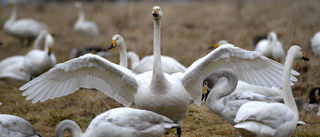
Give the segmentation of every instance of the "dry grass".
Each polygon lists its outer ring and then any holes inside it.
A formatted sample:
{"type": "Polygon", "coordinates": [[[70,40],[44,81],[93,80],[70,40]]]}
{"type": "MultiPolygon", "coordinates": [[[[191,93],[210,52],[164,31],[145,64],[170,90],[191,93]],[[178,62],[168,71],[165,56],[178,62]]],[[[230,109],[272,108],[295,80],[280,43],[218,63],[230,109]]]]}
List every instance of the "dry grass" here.
{"type": "MultiPolygon", "coordinates": [[[[299,61],[295,63],[294,68],[301,73],[299,80],[293,88],[294,93],[297,98],[304,99],[309,91],[320,83],[319,59],[314,58],[310,49],[309,41],[315,32],[320,30],[320,1],[313,0],[303,1],[267,1],[257,0],[235,1],[230,0],[224,1],[178,2],[133,2],[123,5],[111,2],[94,2],[85,4],[85,11],[88,19],[96,21],[103,32],[100,36],[95,38],[74,34],[71,28],[73,23],[77,19],[77,14],[71,3],[44,3],[36,5],[19,5],[19,17],[29,17],[46,22],[50,27],[50,31],[56,33],[54,53],[57,57],[58,62],[63,62],[69,59],[70,49],[74,47],[80,48],[96,44],[103,47],[108,47],[114,34],[120,34],[124,37],[129,50],[135,51],[141,57],[152,54],[153,22],[151,15],[151,10],[154,5],[158,5],[162,7],[164,14],[162,25],[162,54],[172,56],[188,67],[196,60],[210,52],[208,47],[219,40],[224,39],[244,49],[253,50],[252,39],[256,34],[265,34],[273,30],[277,32],[286,51],[294,43],[299,44],[304,50],[311,61],[307,62],[299,61]]],[[[4,104],[0,108],[0,113],[6,113],[20,116],[31,122],[40,132],[44,136],[54,136],[55,127],[59,121],[68,118],[76,121],[84,130],[95,116],[109,109],[122,106],[99,91],[81,90],[73,94],[41,103],[34,104],[25,100],[18,88],[25,83],[9,80],[0,80],[0,101],[4,104]]],[[[221,118],[209,111],[204,104],[199,107],[193,104],[189,107],[189,114],[182,126],[182,136],[239,136],[234,128],[221,118]]],[[[299,117],[309,125],[297,127],[293,136],[320,136],[320,118],[313,113],[301,111],[299,117]]],[[[5,44],[0,48],[0,59],[15,55],[25,54],[33,47],[23,47],[19,45],[19,41],[0,30],[0,41],[5,44]]],[[[9,16],[10,8],[0,8],[0,26],[9,16]]],[[[107,59],[113,62],[119,62],[119,55],[117,50],[112,50],[114,56],[107,59]]],[[[175,136],[175,129],[164,136],[175,136]]]]}

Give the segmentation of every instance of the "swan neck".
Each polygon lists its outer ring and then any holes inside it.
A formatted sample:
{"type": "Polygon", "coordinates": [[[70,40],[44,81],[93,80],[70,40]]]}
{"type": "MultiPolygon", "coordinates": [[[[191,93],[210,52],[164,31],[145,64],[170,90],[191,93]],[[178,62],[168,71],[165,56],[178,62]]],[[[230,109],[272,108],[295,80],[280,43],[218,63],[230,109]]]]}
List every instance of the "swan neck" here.
{"type": "Polygon", "coordinates": [[[294,58],[293,54],[289,54],[291,53],[289,52],[285,61],[284,68],[283,76],[282,81],[282,91],[284,103],[287,106],[295,113],[298,118],[299,114],[296,103],[294,99],[294,98],[291,87],[290,82],[291,70],[293,65],[294,59],[294,58]]]}
{"type": "Polygon", "coordinates": [[[56,135],[56,137],[64,137],[64,132],[67,130],[69,130],[71,133],[73,137],[84,137],[84,135],[81,130],[81,129],[78,124],[73,121],[69,120],[65,120],[61,122],[57,125],[55,133],[56,135]]]}
{"type": "Polygon", "coordinates": [[[11,10],[11,14],[10,18],[6,21],[5,26],[7,26],[11,24],[13,23],[11,22],[14,22],[16,20],[17,16],[17,7],[15,3],[11,10]]]}
{"type": "MultiPolygon", "coordinates": [[[[153,87],[156,89],[156,87],[162,87],[162,89],[166,89],[167,80],[164,75],[162,68],[161,57],[161,21],[159,20],[154,20],[154,42],[153,46],[154,50],[153,54],[154,56],[153,69],[153,74],[151,84],[155,85],[157,85],[153,87]]],[[[165,91],[167,90],[163,90],[161,91],[165,91]]]]}
{"type": "MultiPolygon", "coordinates": [[[[228,80],[225,81],[227,82],[221,83],[223,87],[220,90],[216,91],[211,91],[214,93],[210,93],[208,99],[209,102],[211,98],[212,99],[214,99],[210,101],[217,101],[217,100],[226,96],[232,93],[236,88],[238,83],[238,79],[236,75],[234,73],[230,73],[230,71],[226,71],[222,70],[217,72],[212,75],[214,77],[218,77],[216,78],[220,79],[224,77],[228,80]]],[[[214,88],[215,85],[214,84],[212,88],[214,88]]]]}
{"type": "Polygon", "coordinates": [[[84,12],[82,8],[79,8],[79,13],[77,22],[81,22],[84,21],[85,17],[84,12]]]}
{"type": "Polygon", "coordinates": [[[40,49],[40,44],[43,40],[45,35],[45,33],[41,32],[37,38],[36,39],[34,43],[34,49],[40,49]]]}
{"type": "Polygon", "coordinates": [[[127,57],[127,53],[126,46],[124,42],[122,42],[119,44],[119,48],[120,60],[120,65],[127,68],[128,65],[127,60],[128,60],[127,57]]]}

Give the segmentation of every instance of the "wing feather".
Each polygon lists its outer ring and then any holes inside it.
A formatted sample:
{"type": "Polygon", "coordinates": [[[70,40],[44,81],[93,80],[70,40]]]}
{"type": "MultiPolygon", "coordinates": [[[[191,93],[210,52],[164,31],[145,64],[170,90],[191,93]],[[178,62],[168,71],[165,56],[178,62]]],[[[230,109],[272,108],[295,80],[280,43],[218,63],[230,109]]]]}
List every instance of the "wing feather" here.
{"type": "Polygon", "coordinates": [[[113,98],[120,103],[126,106],[132,105],[133,97],[137,90],[137,84],[135,75],[128,69],[118,65],[110,62],[100,56],[89,54],[84,55],[84,56],[67,61],[67,62],[58,64],[47,72],[27,83],[20,88],[20,90],[25,90],[22,96],[27,96],[26,99],[29,100],[33,98],[32,102],[35,103],[39,101],[43,102],[50,99],[63,96],[74,93],[76,91],[81,88],[95,89],[99,90],[103,92],[110,97],[113,98]]]}
{"type": "MultiPolygon", "coordinates": [[[[270,87],[280,88],[282,85],[282,79],[283,65],[264,56],[260,53],[255,51],[250,51],[239,48],[234,46],[230,44],[225,44],[210,52],[210,53],[194,62],[191,66],[187,68],[182,79],[182,83],[185,88],[196,104],[199,105],[201,104],[201,96],[202,82],[204,77],[216,70],[224,68],[229,68],[236,72],[238,76],[239,80],[243,81],[247,83],[266,87],[270,87]]],[[[292,81],[296,79],[294,76],[290,76],[292,81]]],[[[294,69],[291,74],[298,74],[294,69]]]]}

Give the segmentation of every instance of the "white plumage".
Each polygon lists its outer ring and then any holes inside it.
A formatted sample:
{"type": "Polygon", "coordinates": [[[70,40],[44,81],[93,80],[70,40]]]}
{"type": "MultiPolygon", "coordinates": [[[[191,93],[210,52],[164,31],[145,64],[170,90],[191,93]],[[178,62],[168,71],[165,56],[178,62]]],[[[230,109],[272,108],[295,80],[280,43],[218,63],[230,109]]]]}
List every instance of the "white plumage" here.
{"type": "Polygon", "coordinates": [[[317,57],[319,57],[320,53],[320,32],[318,32],[311,38],[310,42],[311,40],[311,47],[313,54],[317,57]]]}
{"type": "Polygon", "coordinates": [[[30,51],[25,55],[24,60],[24,71],[26,71],[30,78],[36,77],[47,71],[51,68],[56,64],[56,58],[54,54],[52,53],[51,48],[53,46],[54,42],[52,37],[51,34],[47,34],[46,36],[45,43],[45,49],[43,50],[38,49],[34,49],[30,51]]]}
{"type": "Polygon", "coordinates": [[[92,120],[84,134],[77,123],[71,120],[65,120],[59,123],[56,128],[56,137],[63,137],[65,130],[70,130],[73,137],[100,137],[104,136],[117,137],[159,137],[164,134],[167,130],[179,126],[173,122],[173,121],[166,117],[150,111],[138,109],[122,107],[123,108],[115,108],[105,112],[99,115],[92,120]]]}
{"type": "Polygon", "coordinates": [[[278,41],[276,33],[272,31],[268,34],[268,38],[266,39],[260,40],[257,44],[255,48],[255,51],[259,51],[260,52],[265,56],[269,58],[273,59],[281,63],[285,56],[285,53],[281,43],[278,41]]]}
{"type": "MultiPolygon", "coordinates": [[[[14,56],[3,59],[0,63],[0,78],[8,78],[16,80],[27,81],[31,80],[30,79],[30,74],[27,73],[24,68],[24,62],[25,56],[19,55],[18,56],[14,56]]],[[[48,31],[44,30],[38,36],[34,43],[34,49],[40,49],[40,43],[44,38],[45,35],[46,37],[47,32],[48,31]]]]}
{"type": "Polygon", "coordinates": [[[275,87],[279,88],[281,85],[281,77],[283,69],[283,65],[267,58],[263,56],[258,52],[244,50],[229,44],[218,48],[212,51],[192,64],[184,73],[179,72],[172,74],[163,73],[161,65],[161,46],[160,42],[162,9],[158,6],[154,6],[152,14],[154,19],[154,56],[153,71],[146,72],[141,74],[135,74],[125,67],[115,64],[97,55],[87,54],[78,58],[74,59],[58,64],[47,72],[20,87],[20,90],[26,90],[23,94],[28,101],[33,98],[32,102],[44,101],[74,93],[80,88],[92,88],[97,89],[103,92],[125,106],[130,106],[134,100],[137,108],[153,111],[169,118],[181,126],[183,120],[187,117],[188,107],[190,103],[190,96],[197,105],[201,105],[201,96],[202,82],[205,76],[215,70],[222,68],[229,68],[236,72],[240,80],[253,84],[262,85],[269,87],[275,87]]]}
{"type": "Polygon", "coordinates": [[[17,116],[5,114],[0,114],[0,137],[41,137],[40,133],[32,126],[29,122],[22,118],[17,116]]]}
{"type": "Polygon", "coordinates": [[[76,33],[77,32],[84,34],[87,34],[95,36],[99,35],[99,29],[95,22],[91,21],[86,21],[85,18],[85,14],[83,8],[83,6],[81,2],[75,2],[75,6],[79,11],[79,13],[78,18],[73,27],[73,29],[76,33]]]}
{"type": "MultiPolygon", "coordinates": [[[[127,60],[130,60],[131,62],[131,69],[134,73],[139,74],[149,71],[152,71],[153,69],[153,65],[154,57],[153,55],[147,56],[143,58],[140,60],[138,55],[134,52],[133,51],[127,52],[126,47],[124,40],[122,36],[118,34],[117,34],[113,36],[112,41],[113,41],[109,49],[111,49],[115,47],[119,47],[120,59],[120,65],[127,67],[127,60]]],[[[179,62],[173,58],[168,56],[161,56],[162,68],[162,69],[164,73],[172,74],[178,72],[184,72],[186,69],[186,67],[184,66],[179,62]]]]}
{"type": "Polygon", "coordinates": [[[203,90],[204,95],[203,96],[203,100],[206,100],[206,103],[209,109],[216,114],[220,116],[230,123],[231,125],[235,125],[236,123],[234,121],[237,112],[242,105],[248,102],[253,101],[254,101],[276,102],[271,99],[263,95],[257,94],[256,93],[243,91],[239,93],[234,94],[230,94],[233,93],[237,86],[238,80],[237,76],[232,70],[228,69],[221,69],[215,71],[206,77],[203,82],[203,90]],[[226,80],[222,80],[222,78],[226,78],[226,80]]]}
{"type": "Polygon", "coordinates": [[[42,30],[46,30],[47,29],[47,25],[45,23],[41,22],[31,19],[21,19],[17,20],[17,2],[14,0],[10,0],[9,3],[9,5],[13,5],[10,18],[4,23],[4,31],[6,31],[8,33],[21,39],[21,42],[23,42],[23,39],[27,39],[28,41],[28,45],[30,44],[32,39],[36,38],[40,33],[42,30]]]}
{"type": "Polygon", "coordinates": [[[310,60],[304,57],[301,47],[297,46],[293,46],[289,49],[288,53],[285,63],[285,68],[283,74],[282,85],[283,83],[282,89],[282,93],[284,101],[284,104],[280,103],[270,103],[258,101],[254,101],[246,103],[240,107],[236,115],[234,122],[237,123],[234,127],[236,128],[243,137],[250,136],[277,136],[282,137],[287,136],[285,137],[291,136],[295,129],[298,121],[299,114],[297,106],[294,98],[292,92],[290,84],[290,72],[293,65],[293,61],[297,59],[301,59],[310,60]]]}

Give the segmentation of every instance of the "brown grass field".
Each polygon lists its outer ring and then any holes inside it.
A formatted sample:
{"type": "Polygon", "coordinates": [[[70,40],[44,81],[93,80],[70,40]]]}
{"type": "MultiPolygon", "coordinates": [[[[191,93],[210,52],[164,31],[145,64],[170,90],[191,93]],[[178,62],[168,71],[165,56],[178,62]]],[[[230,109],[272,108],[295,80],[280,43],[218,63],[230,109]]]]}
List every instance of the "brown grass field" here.
{"type": "MultiPolygon", "coordinates": [[[[158,5],[163,9],[162,28],[162,54],[173,57],[186,66],[190,65],[196,60],[210,52],[209,47],[219,40],[224,39],[237,46],[249,50],[253,50],[252,38],[258,34],[265,34],[275,30],[286,51],[293,44],[299,44],[311,60],[308,62],[296,61],[293,67],[300,73],[299,80],[293,87],[295,97],[306,101],[308,93],[313,87],[320,86],[320,61],[312,55],[309,39],[320,29],[320,0],[314,0],[278,0],[267,1],[263,0],[230,0],[222,1],[163,2],[138,2],[120,3],[105,1],[96,1],[84,4],[86,19],[95,21],[101,29],[101,35],[97,37],[79,35],[72,31],[72,26],[77,18],[78,13],[71,2],[57,3],[53,2],[30,5],[19,5],[18,18],[33,18],[47,23],[51,32],[55,33],[53,52],[56,56],[59,63],[64,62],[69,59],[70,50],[75,47],[82,48],[91,45],[97,45],[107,48],[111,43],[111,39],[114,34],[120,34],[124,37],[128,51],[134,51],[141,57],[153,54],[153,20],[151,12],[153,6],[158,5]]],[[[94,117],[103,112],[122,105],[98,91],[81,89],[73,94],[41,103],[32,104],[31,101],[26,101],[19,89],[25,82],[16,81],[7,79],[0,79],[0,100],[3,104],[0,108],[0,112],[20,116],[31,122],[43,136],[53,137],[56,125],[63,119],[71,119],[76,121],[84,131],[94,117]]],[[[205,104],[198,106],[191,104],[189,108],[189,114],[182,126],[182,136],[194,137],[213,136],[239,136],[236,130],[224,120],[210,111],[205,104]]],[[[320,117],[316,116],[314,112],[307,112],[301,109],[299,118],[308,124],[297,127],[293,136],[304,137],[313,137],[320,136],[320,117]]],[[[0,40],[3,44],[0,48],[0,60],[15,55],[25,55],[32,47],[21,46],[19,40],[7,34],[0,28],[0,40]]],[[[0,25],[2,26],[9,17],[11,9],[7,7],[0,7],[0,25]]],[[[118,50],[112,50],[113,56],[107,59],[116,63],[120,62],[118,50]]],[[[176,136],[176,130],[174,129],[163,136],[176,136]]],[[[65,135],[70,136],[70,132],[65,135]]]]}

